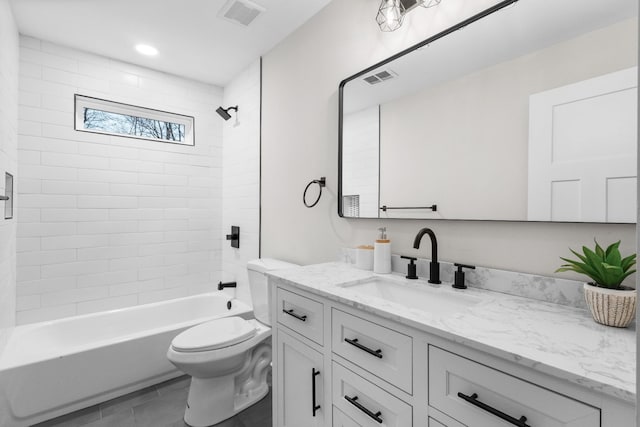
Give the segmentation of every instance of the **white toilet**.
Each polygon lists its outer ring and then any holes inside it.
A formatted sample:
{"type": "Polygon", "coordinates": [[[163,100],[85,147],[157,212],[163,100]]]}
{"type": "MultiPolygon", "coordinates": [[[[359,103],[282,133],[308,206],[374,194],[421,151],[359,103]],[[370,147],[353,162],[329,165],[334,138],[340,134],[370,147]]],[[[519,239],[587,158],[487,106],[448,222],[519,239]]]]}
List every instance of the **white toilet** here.
{"type": "Polygon", "coordinates": [[[297,265],[271,259],[259,259],[248,262],[247,266],[255,319],[246,320],[239,317],[230,317],[213,320],[188,329],[174,338],[166,356],[176,367],[192,377],[184,419],[187,424],[196,427],[210,426],[231,417],[264,397],[268,392],[268,385],[266,379],[271,363],[271,319],[270,312],[271,292],[264,271],[291,268],[297,265]]]}

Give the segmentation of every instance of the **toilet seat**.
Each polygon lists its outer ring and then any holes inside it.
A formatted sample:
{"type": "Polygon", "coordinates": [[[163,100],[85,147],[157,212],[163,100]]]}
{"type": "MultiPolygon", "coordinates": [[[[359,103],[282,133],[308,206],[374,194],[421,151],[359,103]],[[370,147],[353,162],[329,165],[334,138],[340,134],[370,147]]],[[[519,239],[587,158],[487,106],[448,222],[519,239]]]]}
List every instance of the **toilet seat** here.
{"type": "Polygon", "coordinates": [[[182,332],[173,339],[171,346],[175,351],[182,352],[199,352],[213,350],[231,346],[240,343],[249,339],[256,334],[256,328],[255,324],[239,317],[235,316],[231,317],[221,318],[206,322],[182,332]]]}

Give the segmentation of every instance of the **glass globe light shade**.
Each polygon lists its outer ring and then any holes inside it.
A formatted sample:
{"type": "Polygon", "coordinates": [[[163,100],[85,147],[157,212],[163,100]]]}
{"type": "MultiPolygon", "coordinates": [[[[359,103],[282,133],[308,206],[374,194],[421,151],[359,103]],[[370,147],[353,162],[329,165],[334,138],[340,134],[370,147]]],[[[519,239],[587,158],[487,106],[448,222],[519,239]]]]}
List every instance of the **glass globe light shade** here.
{"type": "Polygon", "coordinates": [[[381,31],[388,32],[394,31],[402,25],[404,14],[404,9],[399,0],[382,0],[376,19],[381,31]]]}

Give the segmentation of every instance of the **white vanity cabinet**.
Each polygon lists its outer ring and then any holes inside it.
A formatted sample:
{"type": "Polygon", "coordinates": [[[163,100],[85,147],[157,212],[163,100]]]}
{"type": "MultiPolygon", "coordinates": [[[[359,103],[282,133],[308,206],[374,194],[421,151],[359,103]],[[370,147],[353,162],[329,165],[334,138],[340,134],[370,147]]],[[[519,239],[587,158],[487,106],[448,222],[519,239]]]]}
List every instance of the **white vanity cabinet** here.
{"type": "Polygon", "coordinates": [[[276,282],[274,318],[278,319],[274,329],[274,427],[330,426],[337,427],[513,427],[634,427],[635,409],[633,404],[588,389],[579,385],[403,324],[315,294],[285,283],[276,282]],[[314,389],[316,405],[320,406],[313,418],[312,411],[314,389]],[[312,373],[320,371],[313,382],[312,373]]]}
{"type": "Polygon", "coordinates": [[[325,393],[329,380],[328,373],[325,368],[322,345],[323,339],[323,304],[313,299],[279,288],[274,293],[276,311],[272,313],[272,319],[277,319],[273,332],[274,390],[275,390],[273,402],[274,426],[289,427],[319,427],[330,425],[331,415],[331,405],[326,403],[325,393]]]}

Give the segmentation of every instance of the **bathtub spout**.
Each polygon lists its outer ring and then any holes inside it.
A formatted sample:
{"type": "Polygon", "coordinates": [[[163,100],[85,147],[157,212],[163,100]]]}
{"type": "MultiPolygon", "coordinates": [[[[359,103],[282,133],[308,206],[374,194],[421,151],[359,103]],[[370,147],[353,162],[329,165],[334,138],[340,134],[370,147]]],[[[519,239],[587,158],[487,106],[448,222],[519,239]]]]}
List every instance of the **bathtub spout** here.
{"type": "Polygon", "coordinates": [[[221,280],[218,285],[218,290],[222,290],[225,288],[235,288],[237,287],[237,283],[235,282],[229,282],[223,283],[221,280]]]}

